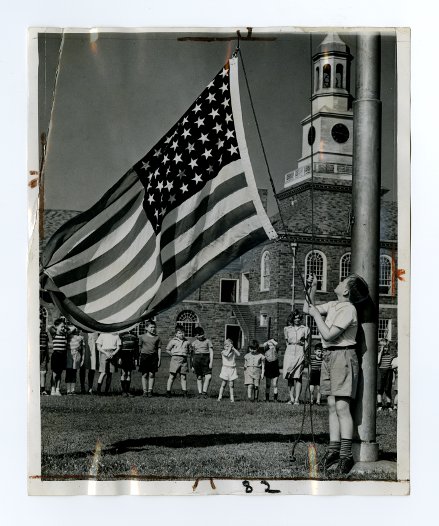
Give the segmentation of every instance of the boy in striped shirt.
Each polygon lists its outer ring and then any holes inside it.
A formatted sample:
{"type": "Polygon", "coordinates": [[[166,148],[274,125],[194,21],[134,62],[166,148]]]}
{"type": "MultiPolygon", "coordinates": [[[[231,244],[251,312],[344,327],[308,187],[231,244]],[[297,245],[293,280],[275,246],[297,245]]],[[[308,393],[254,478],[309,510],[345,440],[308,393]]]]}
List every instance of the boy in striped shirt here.
{"type": "Polygon", "coordinates": [[[66,368],[67,350],[67,332],[63,318],[57,318],[54,323],[53,339],[52,340],[53,349],[51,357],[51,367],[52,371],[51,388],[51,395],[61,396],[60,387],[62,371],[66,368]]]}
{"type": "Polygon", "coordinates": [[[389,342],[385,339],[379,340],[378,361],[377,388],[377,410],[381,411],[387,407],[387,402],[391,407],[392,399],[392,389],[393,371],[391,366],[392,360],[394,356],[390,349],[389,342]]]}
{"type": "Polygon", "coordinates": [[[314,402],[314,390],[316,390],[316,404],[320,405],[321,400],[320,387],[320,381],[322,362],[322,343],[317,343],[314,348],[314,352],[311,354],[310,373],[309,377],[310,391],[310,403],[313,404],[314,402]]]}
{"type": "Polygon", "coordinates": [[[48,395],[45,388],[46,380],[46,375],[48,367],[49,357],[49,339],[48,334],[44,327],[43,319],[40,319],[40,395],[48,395]]]}

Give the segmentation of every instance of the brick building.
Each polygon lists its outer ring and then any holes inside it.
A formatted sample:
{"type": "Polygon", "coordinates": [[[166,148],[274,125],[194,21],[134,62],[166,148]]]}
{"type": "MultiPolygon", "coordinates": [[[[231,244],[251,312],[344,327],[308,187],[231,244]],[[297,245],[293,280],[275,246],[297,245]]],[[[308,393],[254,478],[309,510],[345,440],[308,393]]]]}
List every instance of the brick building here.
{"type": "MultiPolygon", "coordinates": [[[[329,33],[319,46],[317,52],[313,57],[314,89],[312,97],[312,113],[302,120],[302,154],[296,169],[285,174],[284,187],[277,195],[281,213],[271,219],[280,236],[279,240],[258,246],[216,274],[185,300],[157,316],[156,320],[163,341],[171,337],[176,323],[183,323],[190,338],[196,325],[201,325],[212,340],[216,350],[220,349],[225,338],[230,336],[238,347],[245,347],[252,338],[263,341],[272,336],[283,342],[283,330],[288,314],[294,306],[300,309],[304,299],[302,277],[312,272],[318,276],[317,301],[322,302],[335,299],[333,291],[339,281],[350,273],[350,243],[352,175],[352,136],[353,128],[352,97],[349,90],[351,56],[348,48],[336,33],[329,33]]],[[[379,335],[395,341],[397,337],[397,295],[395,274],[397,255],[397,211],[395,202],[381,200],[380,306],[379,335]]],[[[58,227],[77,212],[47,210],[45,216],[45,234],[42,245],[58,227]]],[[[41,311],[51,323],[58,314],[52,305],[41,301],[41,311]]],[[[261,199],[266,204],[267,191],[260,191],[261,199]]],[[[317,338],[317,331],[313,327],[313,335],[317,338]]],[[[142,323],[137,329],[143,333],[142,323]]]]}

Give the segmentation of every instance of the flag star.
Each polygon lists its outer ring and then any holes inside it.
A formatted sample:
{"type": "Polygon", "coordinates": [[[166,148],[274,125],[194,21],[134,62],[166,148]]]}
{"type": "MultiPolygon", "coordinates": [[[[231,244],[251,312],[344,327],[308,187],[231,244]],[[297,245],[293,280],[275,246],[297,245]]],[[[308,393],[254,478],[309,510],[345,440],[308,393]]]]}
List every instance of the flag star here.
{"type": "Polygon", "coordinates": [[[186,139],[190,134],[191,136],[189,129],[187,131],[185,128],[182,134],[183,138],[185,138],[186,139]]]}
{"type": "Polygon", "coordinates": [[[157,185],[157,189],[161,192],[163,188],[163,186],[164,186],[162,181],[159,181],[157,185]]]}
{"type": "Polygon", "coordinates": [[[209,174],[213,172],[213,167],[214,166],[210,165],[209,166],[207,169],[207,171],[209,174]]]}
{"type": "Polygon", "coordinates": [[[224,68],[223,69],[221,73],[221,74],[223,78],[228,75],[228,69],[224,68]]]}
{"type": "Polygon", "coordinates": [[[195,159],[191,159],[190,163],[188,164],[190,165],[192,169],[196,166],[197,166],[197,160],[195,159]]]}
{"type": "Polygon", "coordinates": [[[180,171],[177,175],[179,178],[180,180],[183,176],[184,178],[186,175],[183,169],[182,171],[180,171]]]}
{"type": "Polygon", "coordinates": [[[213,80],[208,84],[207,88],[212,88],[214,85],[214,80],[213,80]]]}
{"type": "Polygon", "coordinates": [[[227,130],[226,134],[226,138],[228,139],[232,139],[234,134],[234,131],[232,130],[227,130]]]}
{"type": "Polygon", "coordinates": [[[165,155],[162,160],[162,163],[165,164],[169,161],[169,159],[167,155],[165,155]]]}
{"type": "Polygon", "coordinates": [[[154,156],[157,157],[161,154],[161,149],[158,149],[154,151],[154,156]]]}
{"type": "Polygon", "coordinates": [[[155,173],[154,171],[154,177],[156,178],[159,174],[159,169],[156,169],[155,173]]]}
{"type": "Polygon", "coordinates": [[[151,203],[155,201],[153,195],[150,194],[148,198],[149,204],[153,204],[151,203]]]}
{"type": "Polygon", "coordinates": [[[198,114],[198,111],[201,111],[201,106],[202,105],[196,104],[192,111],[194,111],[196,115],[197,112],[198,114]]]}
{"type": "Polygon", "coordinates": [[[195,173],[195,177],[191,180],[193,180],[196,182],[194,183],[198,183],[202,182],[202,177],[200,175],[196,174],[195,173]]]}
{"type": "Polygon", "coordinates": [[[151,173],[148,174],[148,177],[149,181],[152,179],[153,175],[152,171],[151,173]]]}
{"type": "Polygon", "coordinates": [[[169,200],[170,204],[173,204],[176,200],[176,199],[174,195],[170,195],[169,200]]]}
{"type": "Polygon", "coordinates": [[[147,170],[150,166],[150,165],[149,161],[145,162],[142,162],[142,168],[143,170],[147,170]]]}
{"type": "Polygon", "coordinates": [[[231,155],[238,153],[237,152],[237,147],[236,147],[233,145],[231,145],[229,149],[228,147],[228,152],[229,150],[231,155]]]}
{"type": "Polygon", "coordinates": [[[203,145],[206,141],[209,141],[207,132],[206,134],[201,134],[201,136],[198,140],[202,141],[203,145]]]}
{"type": "Polygon", "coordinates": [[[174,141],[170,147],[174,149],[174,151],[177,149],[178,145],[178,141],[174,141]]]}
{"type": "Polygon", "coordinates": [[[177,162],[182,162],[182,160],[181,155],[177,154],[176,155],[174,159],[174,161],[177,165],[179,163],[177,162]]]}
{"type": "Polygon", "coordinates": [[[211,150],[209,150],[205,149],[204,153],[201,155],[205,156],[205,157],[207,161],[207,158],[212,156],[211,154],[211,150]]]}
{"type": "Polygon", "coordinates": [[[160,214],[161,214],[161,217],[162,215],[163,217],[166,212],[166,208],[163,208],[162,206],[160,214]]]}
{"type": "Polygon", "coordinates": [[[154,215],[157,219],[158,217],[158,209],[156,209],[154,213],[154,215]]]}
{"type": "Polygon", "coordinates": [[[173,182],[171,181],[167,181],[165,187],[166,185],[166,187],[168,191],[169,192],[173,187],[173,182]]]}
{"type": "Polygon", "coordinates": [[[219,115],[219,114],[218,110],[214,109],[212,109],[212,110],[209,114],[213,119],[219,115]]]}
{"type": "Polygon", "coordinates": [[[213,128],[218,134],[221,130],[222,132],[222,127],[218,122],[213,128]]]}
{"type": "Polygon", "coordinates": [[[211,104],[215,99],[215,95],[211,93],[210,92],[208,96],[207,97],[207,101],[208,99],[211,104]]]}
{"type": "Polygon", "coordinates": [[[190,154],[194,149],[194,144],[189,143],[186,149],[189,151],[190,154]]]}
{"type": "Polygon", "coordinates": [[[188,186],[187,184],[183,184],[181,188],[181,191],[184,193],[188,191],[188,186]]]}
{"type": "Polygon", "coordinates": [[[232,120],[232,116],[230,114],[226,114],[226,115],[225,119],[227,123],[232,120]]]}
{"type": "Polygon", "coordinates": [[[188,117],[185,116],[183,119],[182,123],[183,125],[187,123],[188,121],[188,117]]]}
{"type": "Polygon", "coordinates": [[[150,181],[147,186],[147,188],[149,191],[152,185],[150,181]]]}
{"type": "Polygon", "coordinates": [[[172,140],[172,136],[170,136],[166,138],[165,141],[166,144],[170,144],[168,143],[172,140]]]}
{"type": "Polygon", "coordinates": [[[225,83],[219,88],[224,94],[224,90],[225,92],[228,88],[226,84],[225,83]]]}
{"type": "Polygon", "coordinates": [[[168,167],[166,171],[167,176],[168,175],[170,171],[170,167],[168,167]]]}
{"type": "Polygon", "coordinates": [[[224,107],[225,108],[229,106],[230,100],[231,99],[223,99],[225,100],[221,103],[224,107]]]}
{"type": "Polygon", "coordinates": [[[218,148],[222,148],[224,144],[224,141],[222,140],[218,140],[217,144],[216,144],[218,148]]]}
{"type": "Polygon", "coordinates": [[[205,119],[198,118],[198,120],[194,122],[198,125],[199,128],[202,125],[204,125],[204,121],[205,119]]]}

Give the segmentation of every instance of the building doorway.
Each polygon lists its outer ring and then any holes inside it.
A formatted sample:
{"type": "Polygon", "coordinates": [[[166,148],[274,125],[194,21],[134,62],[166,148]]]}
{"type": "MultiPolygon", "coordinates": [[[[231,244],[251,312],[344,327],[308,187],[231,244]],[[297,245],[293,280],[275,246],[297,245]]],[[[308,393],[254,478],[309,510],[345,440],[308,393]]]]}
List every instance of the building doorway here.
{"type": "Polygon", "coordinates": [[[242,346],[242,334],[241,327],[238,325],[232,325],[226,324],[225,327],[225,339],[230,338],[233,342],[234,347],[239,350],[242,346]]]}

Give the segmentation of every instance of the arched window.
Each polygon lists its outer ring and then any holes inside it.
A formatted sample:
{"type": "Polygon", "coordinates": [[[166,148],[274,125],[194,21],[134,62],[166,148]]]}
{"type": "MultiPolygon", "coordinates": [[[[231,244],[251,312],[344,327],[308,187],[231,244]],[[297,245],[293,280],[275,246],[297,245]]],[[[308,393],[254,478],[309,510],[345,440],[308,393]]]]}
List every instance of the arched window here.
{"type": "Polygon", "coordinates": [[[47,328],[48,312],[46,308],[42,306],[40,306],[39,309],[39,313],[40,321],[42,321],[44,331],[47,328]]]}
{"type": "Polygon", "coordinates": [[[194,312],[189,310],[185,310],[180,313],[177,317],[177,324],[182,325],[184,328],[186,337],[194,337],[194,331],[195,327],[199,324],[198,316],[194,312]]]}
{"type": "Polygon", "coordinates": [[[270,291],[270,272],[271,274],[270,266],[270,254],[267,250],[262,254],[261,263],[261,278],[260,291],[270,291]]]}
{"type": "Polygon", "coordinates": [[[327,64],[323,66],[323,88],[330,88],[331,84],[331,65],[327,64]]]}
{"type": "Polygon", "coordinates": [[[392,274],[392,261],[390,256],[384,255],[380,256],[379,281],[379,293],[386,295],[393,295],[392,286],[393,277],[392,274]]]}
{"type": "Polygon", "coordinates": [[[348,277],[351,273],[351,254],[350,252],[343,255],[340,260],[340,281],[342,281],[348,277]]]}
{"type": "Polygon", "coordinates": [[[337,88],[343,88],[343,65],[341,64],[337,64],[336,67],[335,86],[337,88]]]}
{"type": "Polygon", "coordinates": [[[319,85],[320,80],[319,77],[319,67],[316,67],[315,74],[315,91],[317,91],[318,90],[320,86],[319,85]]]}
{"type": "Polygon", "coordinates": [[[309,252],[306,256],[305,261],[305,276],[314,275],[317,277],[317,291],[326,291],[326,286],[327,267],[326,256],[320,251],[314,250],[313,252],[309,252]]]}

